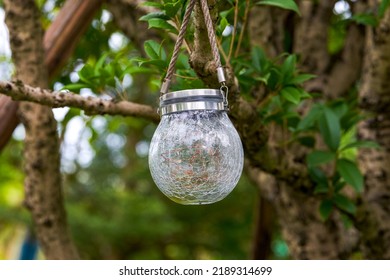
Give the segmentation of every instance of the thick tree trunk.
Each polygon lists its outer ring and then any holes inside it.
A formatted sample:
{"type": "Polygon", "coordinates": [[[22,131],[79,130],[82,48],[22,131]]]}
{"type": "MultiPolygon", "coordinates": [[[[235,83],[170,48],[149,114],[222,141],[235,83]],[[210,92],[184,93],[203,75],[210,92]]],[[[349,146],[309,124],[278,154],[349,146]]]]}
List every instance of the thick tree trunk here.
{"type": "MultiPolygon", "coordinates": [[[[20,116],[26,130],[25,147],[24,153],[26,178],[25,183],[25,205],[31,211],[39,242],[47,259],[77,259],[78,255],[69,235],[66,219],[62,193],[62,182],[60,173],[59,146],[57,131],[57,124],[53,116],[51,108],[27,102],[20,102],[20,116]]],[[[47,68],[44,64],[43,33],[40,23],[40,14],[33,0],[5,0],[6,21],[10,34],[11,45],[16,72],[16,78],[26,83],[44,88],[48,88],[48,76],[47,68]]]]}

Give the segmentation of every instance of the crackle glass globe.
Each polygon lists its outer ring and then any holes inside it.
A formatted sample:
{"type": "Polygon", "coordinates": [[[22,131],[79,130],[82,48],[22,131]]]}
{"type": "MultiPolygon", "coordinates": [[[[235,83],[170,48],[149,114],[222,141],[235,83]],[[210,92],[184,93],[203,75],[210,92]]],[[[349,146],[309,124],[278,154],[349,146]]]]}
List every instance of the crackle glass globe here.
{"type": "Polygon", "coordinates": [[[160,102],[161,121],[152,139],[149,152],[149,166],[154,182],[163,193],[172,200],[178,203],[188,205],[210,204],[222,200],[234,189],[241,175],[243,167],[243,148],[239,135],[228,117],[225,109],[223,96],[219,90],[198,89],[196,90],[187,90],[169,93],[161,97],[160,102]]]}

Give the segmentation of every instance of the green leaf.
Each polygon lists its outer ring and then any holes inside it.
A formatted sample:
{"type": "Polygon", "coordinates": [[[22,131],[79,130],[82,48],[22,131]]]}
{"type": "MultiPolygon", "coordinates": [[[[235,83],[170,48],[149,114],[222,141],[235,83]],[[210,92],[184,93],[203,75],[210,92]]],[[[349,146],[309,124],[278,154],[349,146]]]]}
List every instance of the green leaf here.
{"type": "Polygon", "coordinates": [[[270,76],[269,72],[268,74],[263,77],[254,77],[254,80],[265,84],[266,85],[268,84],[268,80],[270,76]]]}
{"type": "Polygon", "coordinates": [[[131,75],[140,74],[150,74],[155,73],[155,70],[149,68],[141,67],[136,67],[132,65],[130,66],[123,71],[131,75]]]}
{"type": "Polygon", "coordinates": [[[103,54],[96,63],[94,67],[94,75],[99,75],[100,73],[100,69],[102,69],[103,68],[105,63],[108,56],[108,53],[104,54],[103,54]]]}
{"type": "Polygon", "coordinates": [[[376,16],[372,14],[359,14],[352,16],[351,19],[352,20],[358,23],[363,25],[372,26],[374,27],[378,25],[378,20],[376,16]]]}
{"type": "Polygon", "coordinates": [[[322,201],[319,207],[319,211],[322,219],[325,221],[328,219],[333,209],[333,202],[331,200],[327,199],[326,199],[322,201]]]}
{"type": "Polygon", "coordinates": [[[78,91],[83,88],[88,88],[89,86],[89,85],[81,83],[75,83],[73,84],[65,85],[61,90],[78,91]]]}
{"type": "Polygon", "coordinates": [[[95,76],[94,70],[91,65],[85,64],[81,70],[78,73],[80,80],[86,83],[91,83],[91,79],[95,76]]]}
{"type": "Polygon", "coordinates": [[[230,25],[228,21],[224,16],[221,20],[219,25],[218,28],[221,33],[225,30],[226,27],[230,25]]]}
{"type": "Polygon", "coordinates": [[[300,93],[300,95],[301,99],[305,99],[312,98],[312,95],[305,91],[303,88],[298,87],[296,88],[300,93]]]}
{"type": "Polygon", "coordinates": [[[291,84],[291,80],[293,77],[296,65],[296,55],[289,55],[285,60],[281,68],[281,75],[282,81],[281,81],[283,85],[291,84]]]}
{"type": "Polygon", "coordinates": [[[307,162],[310,167],[312,167],[327,163],[334,160],[336,158],[336,154],[334,152],[326,151],[320,151],[316,150],[318,151],[314,151],[307,156],[307,162]]]}
{"type": "Polygon", "coordinates": [[[342,148],[341,151],[344,151],[353,148],[371,148],[378,149],[382,147],[376,142],[372,141],[357,141],[352,143],[351,143],[342,148]]]}
{"type": "Polygon", "coordinates": [[[286,87],[282,89],[280,93],[283,98],[290,102],[294,104],[299,104],[299,103],[301,99],[300,91],[297,89],[293,87],[286,87]]]}
{"type": "Polygon", "coordinates": [[[168,3],[164,4],[164,9],[166,13],[167,16],[171,17],[171,18],[175,16],[179,10],[181,6],[181,5],[180,1],[176,1],[178,2],[168,3]]]}
{"type": "Polygon", "coordinates": [[[341,181],[337,181],[334,185],[335,189],[335,192],[339,192],[340,191],[344,188],[346,184],[345,182],[340,180],[341,181]]]}
{"type": "Polygon", "coordinates": [[[302,137],[299,137],[297,140],[299,143],[305,146],[310,148],[314,148],[315,144],[315,138],[311,136],[306,136],[302,137]]]}
{"type": "Polygon", "coordinates": [[[144,48],[147,55],[152,59],[159,59],[160,57],[159,53],[160,47],[160,45],[156,42],[152,40],[149,40],[144,43],[144,48]]]}
{"type": "Polygon", "coordinates": [[[149,28],[152,28],[165,29],[173,33],[177,33],[177,32],[176,28],[169,23],[165,20],[158,18],[153,18],[149,20],[148,19],[149,28]]]}
{"type": "Polygon", "coordinates": [[[252,50],[251,55],[252,61],[252,65],[256,71],[260,73],[262,70],[264,61],[266,60],[264,52],[261,48],[257,47],[254,47],[252,50]]]}
{"type": "Polygon", "coordinates": [[[343,118],[348,112],[349,110],[348,104],[344,100],[342,101],[336,102],[331,105],[331,107],[332,111],[336,114],[339,119],[343,118]]]}
{"type": "Polygon", "coordinates": [[[301,84],[307,81],[317,77],[316,75],[306,74],[301,74],[291,79],[290,83],[299,85],[300,84],[301,84]]]}
{"type": "Polygon", "coordinates": [[[314,194],[327,194],[328,192],[328,187],[327,185],[319,184],[315,187],[314,192],[314,194]]]}
{"type": "Polygon", "coordinates": [[[322,110],[320,106],[313,106],[313,107],[305,117],[303,117],[298,125],[297,130],[302,131],[307,130],[313,126],[318,119],[322,113],[322,110]]]}
{"type": "Polygon", "coordinates": [[[158,66],[156,67],[162,68],[164,69],[168,67],[167,62],[163,60],[159,59],[154,59],[150,60],[142,62],[139,63],[140,66],[151,65],[158,66]]]}
{"type": "Polygon", "coordinates": [[[328,187],[328,179],[326,175],[321,169],[314,167],[309,167],[309,174],[310,178],[318,184],[322,186],[328,187]]]}
{"type": "Polygon", "coordinates": [[[178,58],[176,66],[177,69],[183,69],[192,70],[192,68],[191,68],[188,60],[189,60],[188,56],[185,55],[181,53],[178,58]]]}
{"type": "Polygon", "coordinates": [[[269,5],[274,6],[285,9],[291,10],[295,12],[300,15],[300,12],[298,7],[295,2],[296,1],[290,0],[263,0],[258,2],[257,3],[257,4],[262,5],[269,5]]]}
{"type": "Polygon", "coordinates": [[[363,186],[364,182],[363,177],[360,171],[356,165],[356,164],[348,160],[344,159],[339,159],[336,166],[337,170],[345,181],[354,188],[357,192],[361,193],[363,190],[363,186]]]}
{"type": "Polygon", "coordinates": [[[267,87],[272,90],[275,90],[277,86],[279,81],[280,81],[281,75],[280,71],[275,67],[272,67],[269,71],[270,76],[269,77],[268,81],[268,85],[267,87]]]}
{"type": "Polygon", "coordinates": [[[233,12],[234,10],[234,8],[231,8],[231,9],[223,11],[220,12],[220,16],[221,18],[225,18],[229,16],[229,14],[233,12]]]}
{"type": "Polygon", "coordinates": [[[145,15],[139,18],[141,19],[138,20],[143,21],[147,21],[154,18],[158,18],[166,20],[167,20],[171,19],[166,15],[165,14],[165,13],[160,11],[158,12],[153,12],[145,15]]]}
{"type": "Polygon", "coordinates": [[[354,203],[348,198],[340,194],[336,194],[332,199],[333,203],[339,208],[351,214],[355,214],[356,212],[356,207],[354,203]]]}
{"type": "Polygon", "coordinates": [[[163,5],[159,3],[153,2],[145,2],[141,5],[145,6],[149,6],[154,7],[161,9],[163,8],[163,5]]]}
{"type": "Polygon", "coordinates": [[[378,11],[378,15],[380,18],[384,18],[383,17],[387,9],[389,8],[390,4],[390,0],[382,0],[379,7],[378,11]]]}
{"type": "Polygon", "coordinates": [[[321,135],[324,141],[331,150],[335,151],[338,149],[341,137],[341,132],[340,123],[338,118],[336,114],[330,109],[326,107],[323,107],[323,113],[318,120],[318,123],[321,135]]]}
{"type": "Polygon", "coordinates": [[[351,111],[347,112],[345,116],[343,116],[340,122],[341,124],[342,129],[347,131],[353,128],[362,120],[367,119],[367,115],[361,113],[356,110],[355,111],[351,111]]]}
{"type": "Polygon", "coordinates": [[[281,124],[283,120],[289,120],[289,121],[298,117],[297,113],[295,112],[291,112],[279,111],[276,113],[272,114],[268,116],[264,119],[264,123],[268,123],[272,121],[274,121],[281,124]]]}

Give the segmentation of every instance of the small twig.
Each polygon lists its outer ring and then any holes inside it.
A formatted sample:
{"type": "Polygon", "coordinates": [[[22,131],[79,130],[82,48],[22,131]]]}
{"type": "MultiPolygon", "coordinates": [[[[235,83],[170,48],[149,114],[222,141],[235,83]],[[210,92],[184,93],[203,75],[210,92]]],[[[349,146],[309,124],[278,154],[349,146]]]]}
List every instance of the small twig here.
{"type": "Polygon", "coordinates": [[[174,76],[185,79],[192,80],[196,80],[200,79],[198,77],[194,77],[186,76],[175,73],[174,72],[174,76]]]}
{"type": "Polygon", "coordinates": [[[19,81],[13,82],[0,81],[0,93],[9,96],[14,100],[21,101],[27,101],[49,106],[53,108],[64,107],[74,107],[84,110],[87,115],[103,115],[105,114],[138,117],[146,119],[150,121],[157,122],[159,121],[159,116],[151,106],[125,101],[116,102],[111,100],[105,100],[95,97],[83,97],[77,94],[69,92],[54,92],[44,89],[32,87],[24,84],[19,81]]]}
{"type": "Polygon", "coordinates": [[[230,67],[230,60],[229,62],[228,57],[223,48],[221,42],[221,40],[218,40],[218,48],[221,54],[225,61],[226,65],[226,66],[230,67]]]}
{"type": "Polygon", "coordinates": [[[233,53],[234,43],[236,35],[237,29],[238,20],[239,6],[238,2],[237,0],[235,4],[234,17],[234,24],[233,26],[232,37],[230,45],[229,52],[227,60],[227,64],[228,62],[230,65],[230,61],[233,53]]]}
{"type": "Polygon", "coordinates": [[[242,30],[241,30],[237,46],[234,57],[236,57],[240,54],[239,53],[243,39],[244,34],[245,32],[245,28],[247,24],[249,11],[250,9],[250,1],[248,0],[246,0],[246,6],[243,21],[242,26],[242,30]]]}

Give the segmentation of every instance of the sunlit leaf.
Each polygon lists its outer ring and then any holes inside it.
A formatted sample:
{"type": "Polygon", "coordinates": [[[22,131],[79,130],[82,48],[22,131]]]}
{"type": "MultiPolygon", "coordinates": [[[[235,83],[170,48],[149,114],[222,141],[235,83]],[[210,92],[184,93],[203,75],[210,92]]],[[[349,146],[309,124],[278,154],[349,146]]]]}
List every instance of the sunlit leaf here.
{"type": "Polygon", "coordinates": [[[149,28],[152,28],[165,29],[173,33],[177,33],[177,32],[176,28],[165,20],[160,18],[153,18],[149,20],[148,19],[149,28]]]}
{"type": "Polygon", "coordinates": [[[159,53],[160,45],[156,42],[152,40],[149,40],[144,43],[144,48],[147,55],[152,59],[159,59],[159,53]]]}
{"type": "Polygon", "coordinates": [[[306,74],[301,74],[293,78],[292,79],[290,82],[292,84],[301,84],[316,77],[316,75],[306,74]]]}
{"type": "Polygon", "coordinates": [[[295,12],[300,15],[300,12],[298,7],[294,0],[263,0],[258,2],[257,3],[257,4],[262,5],[269,5],[274,6],[285,9],[294,11],[295,12]]]}
{"type": "Polygon", "coordinates": [[[363,25],[372,26],[374,27],[378,25],[378,19],[375,15],[371,14],[359,14],[352,16],[351,19],[352,20],[358,23],[363,25]]]}
{"type": "Polygon", "coordinates": [[[283,98],[294,104],[299,104],[300,100],[300,91],[293,87],[286,87],[282,89],[280,93],[283,98]]]}
{"type": "Polygon", "coordinates": [[[166,16],[164,12],[153,12],[148,14],[147,14],[139,18],[141,19],[138,20],[143,21],[147,21],[154,18],[157,18],[165,20],[169,20],[170,19],[167,15],[166,16]]]}
{"type": "Polygon", "coordinates": [[[389,8],[390,4],[390,0],[382,0],[379,6],[378,13],[378,15],[381,19],[383,17],[387,9],[389,8]]]}
{"type": "Polygon", "coordinates": [[[351,143],[342,148],[341,151],[344,151],[353,148],[372,148],[377,149],[382,147],[376,142],[374,141],[357,141],[352,143],[351,143]]]}

